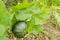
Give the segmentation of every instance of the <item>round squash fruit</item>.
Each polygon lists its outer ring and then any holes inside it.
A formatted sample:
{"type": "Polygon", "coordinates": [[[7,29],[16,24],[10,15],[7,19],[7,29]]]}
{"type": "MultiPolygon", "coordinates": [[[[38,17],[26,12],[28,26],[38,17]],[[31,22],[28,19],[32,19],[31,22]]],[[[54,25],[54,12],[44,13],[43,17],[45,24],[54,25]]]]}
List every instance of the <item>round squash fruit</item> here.
{"type": "Polygon", "coordinates": [[[27,23],[23,21],[22,21],[15,23],[12,28],[12,32],[14,35],[15,36],[18,38],[22,38],[23,37],[27,34],[27,23]]]}

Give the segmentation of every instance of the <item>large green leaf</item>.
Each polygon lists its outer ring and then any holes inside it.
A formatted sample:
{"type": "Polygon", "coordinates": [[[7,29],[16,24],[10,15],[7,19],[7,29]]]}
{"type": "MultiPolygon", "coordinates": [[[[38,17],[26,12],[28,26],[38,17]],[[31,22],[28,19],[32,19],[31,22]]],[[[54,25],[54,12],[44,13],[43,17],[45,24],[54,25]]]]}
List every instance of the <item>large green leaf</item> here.
{"type": "Polygon", "coordinates": [[[6,8],[3,2],[1,1],[3,0],[0,0],[0,10],[1,8],[0,13],[0,24],[8,26],[6,25],[9,25],[9,23],[11,19],[11,15],[8,13],[6,8]]]}
{"type": "Polygon", "coordinates": [[[7,28],[1,24],[0,25],[0,35],[3,35],[5,32],[7,28]]]}
{"type": "Polygon", "coordinates": [[[35,1],[28,3],[28,1],[26,0],[24,0],[23,3],[17,4],[16,6],[12,6],[13,11],[15,12],[19,10],[28,8],[32,6],[33,5],[35,4],[33,3],[37,3],[35,1]]]}
{"type": "Polygon", "coordinates": [[[10,24],[12,18],[12,15],[8,13],[6,8],[2,0],[0,0],[0,35],[1,35],[5,34],[3,33],[6,32],[7,28],[11,25],[10,24]]]}
{"type": "Polygon", "coordinates": [[[35,25],[28,28],[28,33],[38,34],[42,32],[43,32],[43,26],[39,25],[35,25]]]}
{"type": "Polygon", "coordinates": [[[0,0],[0,13],[2,13],[6,11],[6,9],[4,3],[3,4],[2,0],[0,0]]]}
{"type": "Polygon", "coordinates": [[[31,17],[33,15],[29,14],[30,13],[26,11],[28,10],[21,10],[21,11],[15,14],[16,19],[19,20],[25,20],[31,17]]]}
{"type": "Polygon", "coordinates": [[[43,32],[43,26],[39,24],[36,25],[35,23],[38,22],[34,20],[36,19],[32,18],[30,22],[29,21],[28,33],[38,34],[42,32],[43,32]]]}
{"type": "Polygon", "coordinates": [[[0,40],[8,40],[8,37],[6,35],[2,35],[1,37],[0,35],[0,40]]]}

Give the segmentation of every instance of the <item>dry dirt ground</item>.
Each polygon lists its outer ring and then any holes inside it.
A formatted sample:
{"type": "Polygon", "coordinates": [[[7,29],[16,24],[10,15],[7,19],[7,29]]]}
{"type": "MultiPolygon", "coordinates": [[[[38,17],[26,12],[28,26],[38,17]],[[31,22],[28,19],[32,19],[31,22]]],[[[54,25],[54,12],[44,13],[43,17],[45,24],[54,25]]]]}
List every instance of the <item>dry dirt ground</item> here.
{"type": "Polygon", "coordinates": [[[44,24],[44,31],[47,33],[42,33],[38,35],[34,35],[34,34],[27,35],[23,38],[18,38],[12,37],[8,40],[60,40],[60,27],[57,26],[52,24],[53,23],[47,22],[48,23],[44,24]]]}

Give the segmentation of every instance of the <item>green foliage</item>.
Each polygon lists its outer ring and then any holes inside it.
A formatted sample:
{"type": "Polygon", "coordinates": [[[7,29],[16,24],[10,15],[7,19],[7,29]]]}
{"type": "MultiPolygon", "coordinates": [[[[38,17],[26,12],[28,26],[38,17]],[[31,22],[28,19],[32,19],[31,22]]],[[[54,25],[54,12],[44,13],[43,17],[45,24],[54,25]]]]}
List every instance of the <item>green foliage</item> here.
{"type": "Polygon", "coordinates": [[[11,14],[8,13],[6,8],[3,2],[0,0],[0,10],[1,8],[0,13],[0,24],[7,26],[8,26],[11,19],[11,14]]]}
{"type": "Polygon", "coordinates": [[[0,24],[0,35],[3,35],[5,32],[6,31],[6,27],[0,24]]]}
{"type": "MultiPolygon", "coordinates": [[[[12,10],[15,12],[15,17],[16,17],[16,19],[21,21],[22,20],[26,21],[26,20],[29,20],[29,21],[27,21],[29,26],[28,26],[28,33],[39,34],[40,32],[43,32],[43,25],[49,17],[50,16],[50,9],[44,6],[42,6],[41,8],[39,7],[38,1],[34,2],[34,4],[31,3],[32,6],[28,5],[28,6],[26,6],[25,2],[21,3],[19,6],[16,5],[16,6],[13,6],[12,10]],[[17,9],[21,7],[21,9],[17,9]],[[23,6],[22,4],[24,4],[23,6]],[[24,6],[26,6],[25,8],[24,6]],[[17,7],[19,7],[17,8],[17,7]],[[16,10],[18,10],[16,11],[16,10]],[[28,7],[29,6],[29,7],[28,7]],[[16,10],[15,10],[16,9],[16,10]],[[29,20],[30,19],[30,20],[29,20]],[[37,29],[38,29],[38,30],[37,29]],[[36,31],[37,30],[37,31],[36,31]]],[[[30,3],[27,3],[30,4],[30,3]]]]}
{"type": "Polygon", "coordinates": [[[8,39],[7,35],[1,35],[0,38],[0,40],[8,40],[8,39]]]}
{"type": "Polygon", "coordinates": [[[4,33],[6,32],[8,27],[10,26],[11,16],[7,11],[7,10],[2,0],[0,0],[0,35],[1,37],[0,38],[1,40],[5,40],[6,38],[7,37],[1,35],[6,34],[4,33]]]}
{"type": "Polygon", "coordinates": [[[20,12],[16,13],[15,16],[17,20],[22,20],[20,21],[25,20],[31,17],[33,15],[29,14],[28,14],[27,10],[20,10],[20,12]]]}
{"type": "Polygon", "coordinates": [[[28,8],[35,3],[35,1],[30,3],[29,4],[27,0],[22,3],[17,4],[16,6],[12,6],[13,11],[19,11],[17,10],[28,8]]]}
{"type": "Polygon", "coordinates": [[[39,24],[40,23],[40,21],[39,22],[37,22],[38,21],[37,19],[35,20],[33,16],[29,23],[29,22],[28,33],[39,34],[40,32],[43,32],[43,26],[39,24]],[[36,22],[37,22],[37,23],[36,22]]]}
{"type": "MultiPolygon", "coordinates": [[[[7,37],[4,35],[5,34],[8,28],[12,28],[12,26],[16,21],[26,21],[28,25],[28,28],[27,31],[28,31],[28,35],[29,33],[33,33],[33,34],[39,34],[39,33],[43,32],[44,29],[44,26],[43,26],[44,24],[49,18],[51,13],[52,14],[52,11],[54,11],[54,10],[59,10],[57,12],[54,12],[54,18],[56,18],[54,20],[57,21],[57,24],[60,25],[60,14],[59,13],[60,13],[59,11],[60,11],[60,0],[57,1],[57,0],[38,0],[38,1],[37,0],[35,1],[35,0],[31,1],[31,2],[28,2],[27,0],[24,0],[23,3],[20,3],[15,6],[13,6],[11,7],[11,10],[8,11],[6,7],[2,0],[0,0],[0,40],[7,40],[7,37]]],[[[52,20],[53,21],[53,20],[52,20]]],[[[54,23],[54,22],[53,23],[54,23]]]]}

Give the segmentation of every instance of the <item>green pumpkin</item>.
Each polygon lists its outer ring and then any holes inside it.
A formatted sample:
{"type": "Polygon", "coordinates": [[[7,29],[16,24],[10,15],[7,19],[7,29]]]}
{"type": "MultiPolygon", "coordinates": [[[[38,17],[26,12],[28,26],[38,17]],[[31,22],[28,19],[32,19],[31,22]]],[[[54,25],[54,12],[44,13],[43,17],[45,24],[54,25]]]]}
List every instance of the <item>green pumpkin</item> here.
{"type": "Polygon", "coordinates": [[[27,33],[27,23],[25,22],[18,22],[14,24],[12,30],[13,34],[17,37],[19,38],[20,36],[20,38],[25,36],[27,33]]]}

